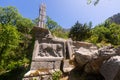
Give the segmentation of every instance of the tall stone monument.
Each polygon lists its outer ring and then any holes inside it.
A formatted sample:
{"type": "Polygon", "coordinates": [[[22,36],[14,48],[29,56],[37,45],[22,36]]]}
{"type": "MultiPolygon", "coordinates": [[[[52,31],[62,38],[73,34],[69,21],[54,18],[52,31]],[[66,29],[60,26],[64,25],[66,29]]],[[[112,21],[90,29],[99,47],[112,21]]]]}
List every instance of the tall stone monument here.
{"type": "Polygon", "coordinates": [[[45,28],[45,24],[46,14],[46,5],[42,3],[40,6],[39,11],[39,20],[38,27],[45,28]]]}
{"type": "Polygon", "coordinates": [[[39,24],[38,26],[33,28],[33,30],[35,37],[35,43],[33,53],[32,61],[31,66],[31,70],[43,69],[43,68],[51,70],[54,69],[59,69],[59,66],[62,59],[64,58],[65,52],[64,47],[65,49],[65,41],[61,41],[54,38],[51,34],[49,30],[45,28],[46,11],[46,7],[45,4],[41,4],[39,11],[39,24]],[[58,65],[56,68],[56,64],[58,65]]]}
{"type": "MultiPolygon", "coordinates": [[[[39,21],[38,26],[33,28],[33,33],[35,40],[32,59],[30,70],[28,73],[26,73],[23,80],[30,80],[31,76],[33,80],[33,77],[38,76],[37,79],[37,80],[41,80],[42,75],[46,76],[48,77],[45,77],[45,80],[49,80],[46,78],[51,78],[51,77],[46,75],[53,73],[52,72],[56,70],[61,70],[63,66],[62,63],[63,65],[63,59],[66,59],[66,40],[53,37],[51,34],[51,32],[47,29],[45,27],[46,12],[46,8],[45,4],[41,4],[39,11],[39,21]]],[[[51,80],[53,79],[49,79],[51,80]]]]}

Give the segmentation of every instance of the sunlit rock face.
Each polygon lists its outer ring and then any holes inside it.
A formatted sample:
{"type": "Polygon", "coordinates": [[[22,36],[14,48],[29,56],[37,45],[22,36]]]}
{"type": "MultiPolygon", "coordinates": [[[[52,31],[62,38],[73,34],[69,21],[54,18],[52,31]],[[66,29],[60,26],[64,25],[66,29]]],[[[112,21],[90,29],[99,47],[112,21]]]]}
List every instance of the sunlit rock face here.
{"type": "MultiPolygon", "coordinates": [[[[98,49],[94,47],[94,49],[92,44],[90,47],[90,44],[88,48],[88,46],[86,47],[81,47],[80,45],[79,49],[77,45],[77,48],[76,47],[75,52],[73,56],[74,57],[72,61],[74,62],[75,68],[69,73],[71,73],[70,78],[70,80],[72,80],[72,78],[74,78],[81,79],[85,79],[83,78],[90,80],[90,79],[88,79],[88,77],[90,78],[91,75],[91,79],[92,80],[119,80],[118,73],[119,75],[119,69],[120,71],[119,67],[120,59],[119,53],[120,55],[120,48],[115,48],[111,46],[101,47],[103,48],[98,49]],[[77,77],[76,78],[74,74],[76,72],[78,76],[79,74],[78,78],[77,77]],[[72,76],[74,77],[71,77],[72,76]],[[81,76],[83,77],[80,77],[81,76]]],[[[87,45],[89,45],[85,43],[84,46],[87,45]]],[[[77,43],[78,46],[79,44],[77,43]]]]}
{"type": "Polygon", "coordinates": [[[47,29],[37,27],[33,27],[35,28],[33,29],[35,33],[34,32],[35,36],[35,43],[33,53],[31,68],[31,70],[35,70],[43,68],[46,68],[51,70],[52,69],[60,69],[61,62],[65,57],[66,59],[66,47],[65,43],[66,45],[66,40],[62,39],[58,39],[57,37],[57,39],[51,35],[50,31],[47,29]]]}

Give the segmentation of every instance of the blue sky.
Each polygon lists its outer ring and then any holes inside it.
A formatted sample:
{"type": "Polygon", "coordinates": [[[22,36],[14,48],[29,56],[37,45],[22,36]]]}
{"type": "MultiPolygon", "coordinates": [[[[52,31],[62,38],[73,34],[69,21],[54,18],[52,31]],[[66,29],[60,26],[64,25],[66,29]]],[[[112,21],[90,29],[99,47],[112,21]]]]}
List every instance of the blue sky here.
{"type": "Polygon", "coordinates": [[[69,28],[74,25],[77,20],[81,23],[88,23],[89,21],[93,21],[92,22],[94,26],[103,22],[109,17],[120,12],[120,0],[100,0],[99,4],[95,6],[91,4],[92,5],[87,5],[87,0],[0,0],[0,6],[4,7],[7,6],[15,6],[23,16],[27,18],[34,19],[37,17],[38,17],[38,13],[39,7],[41,2],[44,2],[46,4],[47,8],[47,15],[49,16],[60,25],[65,28],[69,28]]]}

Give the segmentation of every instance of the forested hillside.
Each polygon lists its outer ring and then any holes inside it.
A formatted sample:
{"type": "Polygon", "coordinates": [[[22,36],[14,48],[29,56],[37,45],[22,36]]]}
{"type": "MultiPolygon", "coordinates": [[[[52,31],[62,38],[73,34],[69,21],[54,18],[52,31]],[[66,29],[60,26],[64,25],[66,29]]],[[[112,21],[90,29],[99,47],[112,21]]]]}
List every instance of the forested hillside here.
{"type": "Polygon", "coordinates": [[[120,13],[114,15],[113,16],[108,18],[107,20],[108,20],[112,23],[120,24],[120,13]]]}

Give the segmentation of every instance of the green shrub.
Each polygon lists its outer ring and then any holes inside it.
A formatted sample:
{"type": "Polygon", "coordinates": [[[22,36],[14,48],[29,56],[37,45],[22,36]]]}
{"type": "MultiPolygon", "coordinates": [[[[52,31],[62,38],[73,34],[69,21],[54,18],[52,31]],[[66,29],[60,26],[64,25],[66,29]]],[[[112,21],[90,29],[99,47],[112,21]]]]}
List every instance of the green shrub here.
{"type": "Polygon", "coordinates": [[[55,71],[52,75],[52,79],[55,80],[60,80],[61,75],[62,77],[62,72],[60,71],[55,71]]]}

